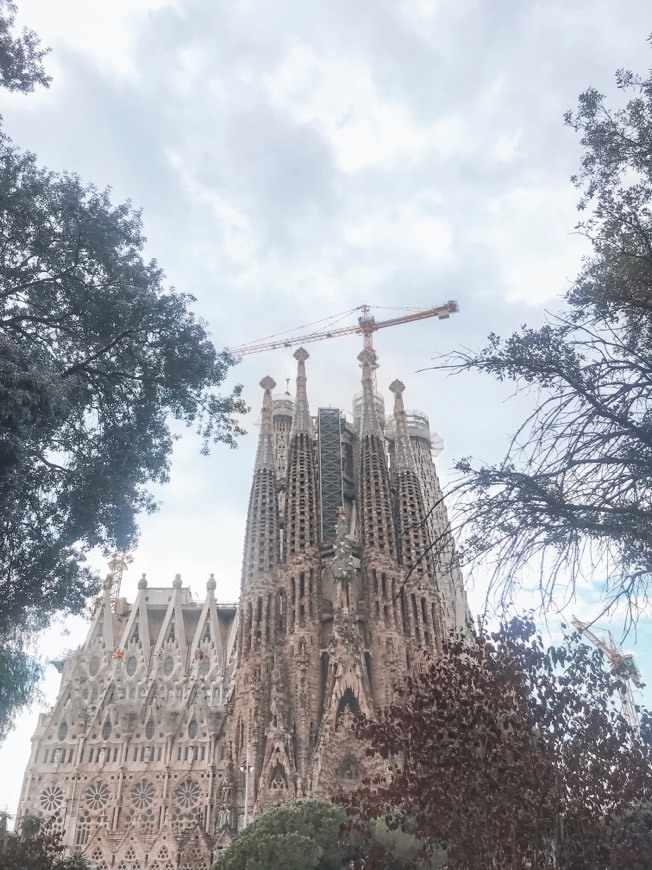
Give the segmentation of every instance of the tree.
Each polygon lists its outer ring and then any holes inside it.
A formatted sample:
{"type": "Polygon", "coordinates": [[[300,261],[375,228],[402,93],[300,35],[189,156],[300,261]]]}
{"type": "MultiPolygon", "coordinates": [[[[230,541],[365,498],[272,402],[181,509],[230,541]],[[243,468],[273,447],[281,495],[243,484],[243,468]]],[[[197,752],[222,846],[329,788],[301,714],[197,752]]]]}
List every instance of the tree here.
{"type": "Polygon", "coordinates": [[[592,88],[581,94],[577,111],[566,114],[566,123],[581,134],[584,152],[579,173],[572,180],[582,192],[579,208],[587,214],[577,228],[589,241],[593,250],[566,296],[566,309],[538,330],[525,327],[504,341],[494,334],[481,351],[457,353],[440,366],[455,371],[481,371],[533,393],[535,408],[515,434],[502,462],[488,467],[466,460],[459,463],[459,509],[455,524],[466,531],[465,557],[470,561],[493,565],[493,587],[506,602],[523,570],[536,565],[544,603],[569,590],[585,572],[602,579],[605,606],[623,597],[631,607],[630,616],[647,600],[652,566],[652,526],[648,518],[652,493],[652,215],[652,75],[645,80],[619,70],[616,83],[631,98],[621,109],[611,110],[602,95],[592,88]]]}
{"type": "Polygon", "coordinates": [[[0,0],[0,85],[11,91],[32,92],[37,84],[49,86],[51,79],[45,72],[43,66],[43,58],[49,53],[49,49],[42,49],[37,34],[25,27],[18,36],[15,32],[15,17],[17,13],[16,3],[11,0],[0,0]]]}
{"type": "MultiPolygon", "coordinates": [[[[476,639],[450,638],[440,657],[397,689],[396,701],[373,719],[359,718],[355,727],[359,738],[369,742],[371,752],[387,760],[387,772],[344,799],[356,823],[386,817],[388,825],[413,831],[424,844],[424,858],[436,847],[446,847],[449,870],[526,869],[601,870],[650,865],[652,853],[645,819],[652,791],[652,746],[625,722],[619,710],[621,676],[605,669],[602,653],[585,645],[576,633],[562,645],[545,648],[530,617],[514,619],[494,634],[481,634],[476,639]]],[[[368,860],[360,866],[381,868],[383,864],[368,860]]]]}
{"type": "MultiPolygon", "coordinates": [[[[123,549],[135,543],[137,513],[156,509],[147,484],[166,482],[174,439],[170,419],[198,427],[206,451],[211,441],[233,445],[240,430],[235,415],[246,410],[238,386],[225,396],[217,392],[233,361],[226,352],[217,353],[202,322],[189,310],[193,298],[165,287],[162,273],[155,262],[144,262],[141,217],[128,203],[112,206],[109,196],[68,173],[61,175],[39,168],[33,155],[16,149],[5,135],[0,137],[0,599],[0,662],[14,671],[31,672],[24,650],[26,639],[47,625],[54,613],[78,613],[99,583],[84,561],[90,548],[123,549]]],[[[0,739],[25,688],[11,681],[11,670],[0,673],[0,739]]]]}
{"type": "Polygon", "coordinates": [[[298,801],[270,811],[245,828],[236,838],[225,854],[215,865],[217,870],[265,870],[271,867],[282,867],[288,870],[308,870],[313,867],[322,870],[337,870],[348,866],[348,858],[342,854],[338,845],[340,827],[345,817],[344,811],[326,801],[298,801]]]}
{"type": "Polygon", "coordinates": [[[9,832],[7,824],[8,817],[6,813],[0,813],[0,866],[5,870],[91,870],[90,865],[79,854],[65,857],[60,833],[53,829],[48,824],[42,825],[40,819],[27,816],[22,819],[18,831],[9,832]]]}
{"type": "Polygon", "coordinates": [[[406,860],[414,858],[418,849],[413,836],[387,830],[382,823],[374,823],[365,837],[345,825],[346,815],[344,809],[324,800],[300,800],[274,809],[262,816],[241,832],[215,866],[215,870],[267,870],[278,867],[284,870],[342,870],[350,867],[350,862],[372,854],[385,870],[399,870],[406,866],[415,867],[415,863],[405,864],[406,860]]]}
{"type": "Polygon", "coordinates": [[[16,712],[27,705],[32,701],[36,687],[42,675],[42,667],[38,661],[23,650],[14,648],[6,642],[0,647],[0,740],[4,737],[16,712]]]}

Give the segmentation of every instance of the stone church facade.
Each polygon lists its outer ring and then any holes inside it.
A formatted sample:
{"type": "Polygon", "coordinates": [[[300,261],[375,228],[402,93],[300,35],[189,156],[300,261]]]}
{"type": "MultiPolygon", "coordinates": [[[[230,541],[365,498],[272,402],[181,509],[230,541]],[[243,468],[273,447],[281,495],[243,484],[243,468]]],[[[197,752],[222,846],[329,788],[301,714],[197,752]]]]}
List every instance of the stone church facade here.
{"type": "Polygon", "coordinates": [[[386,423],[382,398],[374,389],[374,354],[362,352],[362,392],[354,398],[353,422],[335,408],[320,408],[314,418],[309,410],[306,381],[306,350],[297,350],[296,396],[273,396],[274,380],[264,377],[261,427],[250,495],[239,604],[218,603],[211,574],[204,602],[194,601],[178,574],[170,588],[151,587],[143,575],[134,604],[114,597],[109,576],[83,646],[60,663],[61,688],[53,709],[39,718],[18,811],[48,818],[63,831],[67,847],[88,857],[97,870],[207,870],[244,824],[276,804],[304,797],[328,797],[355,786],[370,764],[348,725],[353,715],[387,705],[397,682],[419,668],[423,652],[436,653],[446,632],[467,623],[469,616],[462,580],[455,563],[446,513],[432,455],[428,417],[404,409],[402,383],[393,382],[394,414],[386,423]]]}

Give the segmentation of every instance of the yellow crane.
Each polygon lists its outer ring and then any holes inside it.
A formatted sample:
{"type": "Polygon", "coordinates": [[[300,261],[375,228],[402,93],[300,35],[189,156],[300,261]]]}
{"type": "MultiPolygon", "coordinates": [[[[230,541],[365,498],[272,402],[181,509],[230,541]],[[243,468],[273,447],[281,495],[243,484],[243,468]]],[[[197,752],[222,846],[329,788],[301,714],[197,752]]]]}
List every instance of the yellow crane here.
{"type": "Polygon", "coordinates": [[[124,572],[128,569],[128,565],[133,559],[126,550],[115,551],[109,561],[109,574],[107,578],[111,580],[111,599],[113,611],[117,612],[120,595],[121,585],[124,572]]]}
{"type": "Polygon", "coordinates": [[[357,324],[336,328],[330,328],[302,335],[279,338],[270,337],[270,340],[252,342],[228,349],[233,356],[240,357],[251,354],[299,345],[350,334],[362,334],[364,350],[374,353],[373,344],[373,333],[384,328],[434,317],[445,319],[460,310],[456,301],[450,300],[444,304],[426,309],[419,309],[406,314],[382,320],[377,320],[370,313],[370,306],[366,305],[358,306],[351,311],[362,311],[357,324]]]}
{"type": "Polygon", "coordinates": [[[623,653],[615,642],[612,633],[608,631],[608,642],[600,638],[590,630],[588,624],[573,616],[571,621],[574,626],[598,648],[603,652],[610,663],[612,671],[623,677],[623,688],[621,692],[623,716],[630,726],[634,728],[639,728],[639,719],[632,690],[632,683],[637,687],[641,686],[641,675],[635,663],[633,653],[623,653]]]}

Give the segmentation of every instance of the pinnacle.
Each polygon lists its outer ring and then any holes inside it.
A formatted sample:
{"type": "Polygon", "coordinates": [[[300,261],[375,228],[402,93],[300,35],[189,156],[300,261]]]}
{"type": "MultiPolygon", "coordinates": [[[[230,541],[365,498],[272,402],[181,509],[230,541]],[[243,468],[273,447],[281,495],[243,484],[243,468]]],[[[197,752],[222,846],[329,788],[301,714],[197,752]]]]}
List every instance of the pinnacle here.
{"type": "Polygon", "coordinates": [[[275,388],[276,384],[272,377],[268,375],[263,378],[260,382],[260,387],[267,391],[267,390],[271,390],[275,388]]]}
{"type": "Polygon", "coordinates": [[[369,368],[377,368],[377,356],[375,351],[368,349],[364,349],[357,357],[362,367],[369,366],[369,368]]]}
{"type": "Polygon", "coordinates": [[[306,388],[307,379],[305,369],[305,361],[309,356],[308,352],[301,346],[294,352],[293,356],[298,361],[296,384],[296,395],[293,419],[292,434],[310,433],[310,416],[306,388]]]}
{"type": "Polygon", "coordinates": [[[396,378],[389,386],[390,391],[396,396],[400,395],[404,392],[405,388],[405,384],[396,378]]]}
{"type": "Polygon", "coordinates": [[[382,438],[382,429],[377,410],[374,392],[373,375],[373,369],[377,368],[376,355],[372,349],[365,348],[357,357],[362,367],[362,375],[361,379],[363,396],[360,430],[360,436],[373,435],[382,438]]]}

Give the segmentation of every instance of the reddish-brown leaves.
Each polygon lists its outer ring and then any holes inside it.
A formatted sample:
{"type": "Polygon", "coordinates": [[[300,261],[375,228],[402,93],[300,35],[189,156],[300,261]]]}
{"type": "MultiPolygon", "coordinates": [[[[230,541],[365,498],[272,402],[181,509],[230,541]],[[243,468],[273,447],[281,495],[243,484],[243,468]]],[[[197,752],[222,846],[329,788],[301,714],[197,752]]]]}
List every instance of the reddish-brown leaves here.
{"type": "MultiPolygon", "coordinates": [[[[352,816],[365,821],[389,815],[392,823],[417,835],[424,844],[424,861],[430,849],[446,845],[450,870],[494,870],[500,868],[572,868],[576,870],[607,870],[626,867],[622,858],[650,845],[640,834],[639,815],[646,803],[652,801],[652,752],[649,744],[627,725],[620,713],[619,677],[606,670],[601,654],[588,648],[576,635],[568,638],[565,645],[546,649],[530,618],[518,618],[493,635],[483,635],[471,643],[455,637],[445,644],[442,656],[423,673],[405,681],[397,693],[398,701],[372,719],[358,718],[355,733],[387,762],[387,775],[368,783],[349,799],[352,816]]],[[[649,718],[645,712],[642,733],[649,733],[649,718]]],[[[382,867],[367,861],[365,867],[382,867]]]]}

